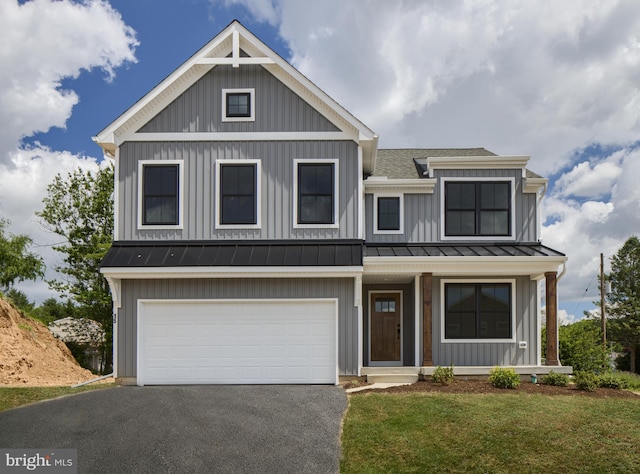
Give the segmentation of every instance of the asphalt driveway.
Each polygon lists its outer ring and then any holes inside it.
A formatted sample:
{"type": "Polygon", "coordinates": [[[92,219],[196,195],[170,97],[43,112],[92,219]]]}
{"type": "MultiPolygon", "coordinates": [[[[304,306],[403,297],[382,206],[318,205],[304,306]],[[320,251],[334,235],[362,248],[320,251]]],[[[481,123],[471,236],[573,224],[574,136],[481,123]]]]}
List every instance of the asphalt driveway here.
{"type": "Polygon", "coordinates": [[[0,413],[0,448],[76,448],[78,452],[78,473],[119,472],[144,473],[248,472],[253,473],[336,473],[339,469],[341,420],[347,406],[347,399],[343,389],[331,386],[167,386],[163,387],[123,387],[89,392],[40,403],[0,413]]]}

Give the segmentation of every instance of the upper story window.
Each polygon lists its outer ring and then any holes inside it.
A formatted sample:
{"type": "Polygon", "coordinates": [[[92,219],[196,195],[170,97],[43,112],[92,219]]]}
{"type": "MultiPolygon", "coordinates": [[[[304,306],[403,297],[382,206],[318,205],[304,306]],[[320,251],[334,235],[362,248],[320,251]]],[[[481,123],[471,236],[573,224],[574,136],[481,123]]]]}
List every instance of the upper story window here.
{"type": "Polygon", "coordinates": [[[479,339],[492,340],[513,339],[513,321],[512,282],[462,283],[444,282],[444,340],[475,340],[479,339]]]}
{"type": "Polygon", "coordinates": [[[304,226],[319,227],[337,227],[337,160],[310,161],[306,160],[294,160],[295,212],[295,218],[294,227],[304,226]]]}
{"type": "Polygon", "coordinates": [[[181,205],[182,166],[180,161],[151,161],[145,160],[139,162],[139,219],[138,223],[140,228],[161,227],[175,228],[182,226],[181,205]]]}
{"type": "Polygon", "coordinates": [[[218,196],[217,217],[216,221],[217,227],[226,227],[224,226],[247,228],[254,228],[259,226],[260,205],[259,198],[259,190],[260,162],[256,160],[239,161],[235,160],[218,160],[216,164],[217,168],[217,182],[218,196]]]}
{"type": "Polygon", "coordinates": [[[403,232],[403,202],[402,195],[374,195],[374,233],[383,234],[399,234],[403,232]]]}
{"type": "Polygon", "coordinates": [[[452,181],[444,181],[445,237],[474,237],[478,236],[495,237],[510,237],[512,233],[512,189],[513,181],[452,181]]]}
{"type": "Polygon", "coordinates": [[[247,121],[255,121],[255,89],[222,89],[222,101],[223,105],[222,118],[222,122],[247,121]]]}

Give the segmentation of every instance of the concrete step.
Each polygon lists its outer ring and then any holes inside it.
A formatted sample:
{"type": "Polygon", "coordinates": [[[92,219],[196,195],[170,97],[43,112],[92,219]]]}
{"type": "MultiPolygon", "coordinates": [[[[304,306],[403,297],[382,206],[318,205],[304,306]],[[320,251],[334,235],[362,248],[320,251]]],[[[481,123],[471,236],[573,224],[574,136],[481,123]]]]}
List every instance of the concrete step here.
{"type": "Polygon", "coordinates": [[[362,375],[377,374],[407,374],[416,375],[420,372],[420,367],[362,367],[361,372],[362,375]]]}
{"type": "Polygon", "coordinates": [[[384,374],[367,374],[367,382],[372,383],[414,383],[418,381],[418,374],[404,374],[400,373],[396,374],[386,373],[384,374]]]}

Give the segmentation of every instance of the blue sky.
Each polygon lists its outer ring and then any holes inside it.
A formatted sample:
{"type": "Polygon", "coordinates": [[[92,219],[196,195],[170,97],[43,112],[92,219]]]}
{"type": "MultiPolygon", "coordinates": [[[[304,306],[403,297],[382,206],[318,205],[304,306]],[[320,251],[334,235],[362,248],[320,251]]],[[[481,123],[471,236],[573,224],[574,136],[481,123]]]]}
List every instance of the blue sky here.
{"type": "MultiPolygon", "coordinates": [[[[53,176],[79,167],[95,171],[103,157],[91,138],[128,108],[236,18],[315,83],[380,135],[380,147],[485,147],[499,155],[530,155],[529,169],[551,179],[543,204],[543,243],[568,254],[570,262],[558,288],[561,316],[568,321],[581,317],[598,295],[597,283],[592,283],[599,267],[599,253],[611,257],[629,236],[640,234],[640,152],[640,2],[633,0],[510,0],[444,1],[326,0],[322,2],[298,0],[177,0],[13,1],[0,2],[0,16],[6,20],[0,36],[0,84],[0,218],[11,219],[10,232],[30,234],[49,265],[48,278],[61,258],[49,249],[56,237],[44,232],[34,215],[53,176]]],[[[18,286],[39,302],[51,294],[42,281],[18,286]]]]}

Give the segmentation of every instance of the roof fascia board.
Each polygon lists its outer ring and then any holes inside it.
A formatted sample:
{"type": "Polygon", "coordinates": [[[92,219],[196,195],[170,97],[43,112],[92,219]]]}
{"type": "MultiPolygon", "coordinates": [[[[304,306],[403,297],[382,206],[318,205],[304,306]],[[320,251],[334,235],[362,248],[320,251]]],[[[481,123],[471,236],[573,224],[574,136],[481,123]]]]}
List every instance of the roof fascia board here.
{"type": "Polygon", "coordinates": [[[430,272],[437,276],[471,275],[480,276],[530,276],[534,279],[539,279],[539,275],[552,271],[557,271],[560,266],[566,264],[567,256],[562,257],[364,257],[364,274],[387,274],[392,275],[430,272]]]}
{"type": "Polygon", "coordinates": [[[336,266],[316,267],[312,266],[288,267],[216,267],[205,266],[199,267],[104,267],[99,270],[107,279],[165,279],[174,278],[178,279],[201,278],[349,278],[362,275],[363,267],[357,266],[334,267],[336,266]]]}
{"type": "Polygon", "coordinates": [[[364,181],[365,191],[367,193],[382,192],[394,192],[418,194],[433,194],[437,180],[432,178],[418,179],[388,179],[372,178],[370,177],[364,181]]]}
{"type": "Polygon", "coordinates": [[[529,156],[477,156],[473,157],[465,156],[457,157],[427,157],[428,173],[429,177],[433,177],[433,170],[440,169],[521,169],[523,173],[523,178],[526,171],[526,166],[530,158],[529,156]]]}
{"type": "Polygon", "coordinates": [[[546,190],[548,182],[548,178],[540,178],[528,177],[524,179],[524,183],[523,192],[526,193],[537,193],[541,190],[546,190]]]}

